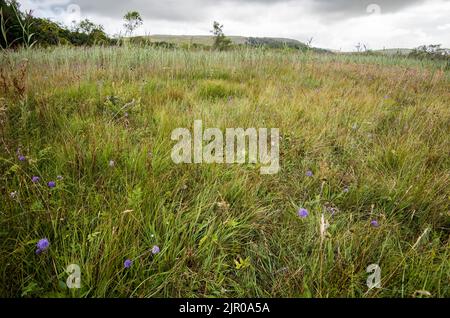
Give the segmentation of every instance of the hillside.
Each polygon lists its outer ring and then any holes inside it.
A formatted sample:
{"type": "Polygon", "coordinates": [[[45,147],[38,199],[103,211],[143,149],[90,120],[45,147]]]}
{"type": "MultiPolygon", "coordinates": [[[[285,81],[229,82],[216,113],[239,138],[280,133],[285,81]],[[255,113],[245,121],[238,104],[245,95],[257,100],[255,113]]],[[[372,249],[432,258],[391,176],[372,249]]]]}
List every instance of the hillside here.
{"type": "MultiPolygon", "coordinates": [[[[279,48],[288,47],[300,49],[306,49],[307,45],[304,43],[297,40],[287,38],[267,37],[255,37],[233,36],[226,36],[231,40],[234,45],[245,45],[245,44],[253,46],[265,46],[273,48],[279,48]]],[[[134,37],[140,39],[144,38],[148,39],[152,42],[165,42],[177,45],[197,45],[212,46],[214,41],[214,36],[204,35],[152,35],[145,37],[134,37]]],[[[316,51],[326,51],[328,50],[317,48],[312,49],[316,51]]]]}
{"type": "Polygon", "coordinates": [[[413,50],[414,49],[402,48],[392,48],[388,49],[374,50],[374,52],[389,55],[406,55],[410,54],[413,50]]]}

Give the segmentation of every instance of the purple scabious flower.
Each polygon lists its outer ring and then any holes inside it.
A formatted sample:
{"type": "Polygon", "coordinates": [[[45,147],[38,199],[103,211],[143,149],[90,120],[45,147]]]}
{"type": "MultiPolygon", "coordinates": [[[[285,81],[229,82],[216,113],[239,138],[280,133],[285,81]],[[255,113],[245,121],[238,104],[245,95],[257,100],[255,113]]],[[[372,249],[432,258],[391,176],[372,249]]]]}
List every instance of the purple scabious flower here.
{"type": "Polygon", "coordinates": [[[151,251],[153,255],[157,254],[161,251],[160,250],[159,246],[155,245],[153,246],[151,251]]]}
{"type": "Polygon", "coordinates": [[[54,181],[49,181],[47,184],[49,188],[54,188],[56,186],[56,182],[54,181]]]}
{"type": "Polygon", "coordinates": [[[131,267],[133,262],[129,259],[126,259],[124,262],[124,268],[129,268],[131,267]]]}
{"type": "Polygon", "coordinates": [[[304,208],[300,208],[297,213],[298,216],[302,218],[306,218],[309,214],[308,210],[304,208]]]}
{"type": "Polygon", "coordinates": [[[40,239],[36,245],[37,248],[36,253],[37,254],[39,254],[47,250],[48,249],[50,244],[47,238],[42,238],[44,239],[40,239]]]}
{"type": "Polygon", "coordinates": [[[307,177],[312,177],[313,176],[313,172],[311,170],[307,170],[305,174],[307,177]]]}
{"type": "Polygon", "coordinates": [[[372,227],[379,227],[379,224],[377,220],[372,220],[370,223],[372,227]]]}
{"type": "Polygon", "coordinates": [[[21,161],[25,161],[26,159],[26,157],[22,155],[18,155],[18,160],[21,161]]]}
{"type": "Polygon", "coordinates": [[[36,176],[33,176],[32,179],[33,184],[34,183],[38,183],[40,181],[40,177],[36,176]]]}

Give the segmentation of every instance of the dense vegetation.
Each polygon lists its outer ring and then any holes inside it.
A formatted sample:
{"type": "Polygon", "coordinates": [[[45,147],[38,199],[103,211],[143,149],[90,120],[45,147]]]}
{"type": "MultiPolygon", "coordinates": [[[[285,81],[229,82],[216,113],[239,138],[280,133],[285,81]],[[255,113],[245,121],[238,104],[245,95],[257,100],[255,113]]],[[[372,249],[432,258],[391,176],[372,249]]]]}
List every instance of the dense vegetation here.
{"type": "Polygon", "coordinates": [[[419,47],[414,49],[409,53],[409,57],[411,57],[423,60],[425,59],[434,60],[439,60],[446,61],[448,68],[450,65],[450,50],[448,49],[442,48],[441,45],[423,45],[419,47]]]}
{"type": "Polygon", "coordinates": [[[143,23],[138,11],[125,14],[126,41],[111,39],[100,26],[86,19],[70,28],[20,11],[15,1],[1,1],[0,105],[0,297],[148,297],[152,296],[295,297],[449,297],[450,261],[449,239],[450,161],[450,93],[449,52],[437,45],[423,46],[403,56],[362,50],[355,54],[334,54],[294,40],[266,38],[239,38],[240,44],[225,36],[222,25],[214,21],[211,38],[202,43],[158,41],[131,35],[143,23]],[[256,164],[232,165],[212,164],[174,165],[170,155],[174,143],[170,138],[173,128],[191,128],[195,119],[202,119],[205,127],[277,127],[281,133],[281,171],[274,175],[261,175],[256,164]],[[66,267],[75,263],[81,268],[81,289],[68,289],[66,267]],[[367,289],[367,268],[372,263],[381,267],[381,288],[367,289]]]}
{"type": "Polygon", "coordinates": [[[449,73],[440,61],[365,55],[334,55],[288,50],[241,49],[229,51],[195,51],[127,46],[82,48],[60,47],[52,49],[17,50],[1,56],[0,99],[1,144],[0,159],[0,296],[77,297],[221,296],[380,297],[450,297],[449,207],[450,153],[449,73]],[[202,119],[206,127],[279,127],[281,135],[281,171],[275,175],[260,175],[258,165],[175,165],[171,159],[171,131],[178,126],[192,129],[193,119],[202,119]],[[81,289],[66,289],[67,265],[78,264],[81,269],[81,289]],[[368,290],[366,267],[375,263],[381,267],[381,288],[368,290]]]}
{"type": "Polygon", "coordinates": [[[19,4],[15,1],[0,0],[0,12],[2,35],[0,38],[0,46],[3,48],[12,48],[20,46],[24,46],[28,47],[36,44],[40,46],[49,46],[65,44],[69,44],[78,46],[85,45],[95,45],[116,44],[117,41],[108,37],[104,31],[102,26],[94,23],[86,19],[77,24],[71,29],[58,23],[46,19],[33,17],[30,12],[24,12],[20,10],[19,4]]]}

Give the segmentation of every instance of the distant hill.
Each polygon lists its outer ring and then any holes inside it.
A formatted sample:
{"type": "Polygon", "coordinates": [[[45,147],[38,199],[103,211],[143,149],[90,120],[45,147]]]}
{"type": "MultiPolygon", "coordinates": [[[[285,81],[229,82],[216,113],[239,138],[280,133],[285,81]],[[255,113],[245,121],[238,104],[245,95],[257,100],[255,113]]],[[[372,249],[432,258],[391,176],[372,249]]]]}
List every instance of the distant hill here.
{"type": "Polygon", "coordinates": [[[373,52],[389,55],[406,55],[410,54],[413,50],[414,49],[400,48],[392,48],[390,49],[374,50],[373,52]]]}
{"type": "MultiPolygon", "coordinates": [[[[226,36],[231,40],[233,44],[238,45],[263,46],[274,48],[280,48],[287,47],[301,49],[306,49],[307,45],[297,40],[285,38],[263,37],[255,37],[233,36],[226,36]]],[[[150,35],[152,36],[140,37],[134,37],[137,38],[144,38],[148,39],[152,42],[164,42],[179,45],[197,45],[212,46],[214,42],[214,36],[204,35],[150,35]]],[[[311,48],[316,51],[328,52],[328,50],[316,48],[311,48]]]]}
{"type": "MultiPolygon", "coordinates": [[[[213,45],[214,41],[214,36],[206,35],[151,35],[149,36],[137,36],[132,38],[132,41],[143,41],[157,43],[163,46],[169,45],[169,47],[186,45],[195,46],[203,46],[208,47],[213,45]]],[[[309,47],[304,43],[295,39],[272,37],[255,37],[233,36],[226,36],[231,40],[233,45],[247,45],[257,47],[261,46],[271,48],[283,48],[287,47],[301,50],[305,50],[309,47]]],[[[414,51],[414,49],[408,48],[391,48],[387,49],[370,50],[369,52],[383,55],[392,56],[396,55],[407,56],[414,51]]],[[[316,52],[324,53],[343,54],[363,54],[364,52],[357,53],[353,51],[344,52],[335,50],[312,47],[311,49],[316,52]]],[[[444,49],[447,53],[447,55],[450,54],[450,49],[444,49]]]]}
{"type": "MultiPolygon", "coordinates": [[[[152,35],[147,37],[153,42],[164,42],[171,43],[179,45],[184,44],[197,44],[209,46],[213,45],[214,40],[214,36],[200,35],[152,35]]],[[[233,44],[245,44],[247,38],[240,36],[226,36],[232,40],[233,44]]]]}

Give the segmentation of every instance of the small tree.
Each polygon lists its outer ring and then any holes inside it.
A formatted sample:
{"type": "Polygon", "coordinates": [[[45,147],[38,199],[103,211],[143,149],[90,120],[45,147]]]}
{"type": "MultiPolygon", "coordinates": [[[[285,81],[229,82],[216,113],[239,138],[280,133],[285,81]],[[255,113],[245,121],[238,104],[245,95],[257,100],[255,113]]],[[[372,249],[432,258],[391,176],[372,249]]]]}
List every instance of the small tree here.
{"type": "Polygon", "coordinates": [[[102,25],[98,24],[98,25],[94,23],[88,19],[84,19],[77,25],[75,25],[74,32],[78,33],[81,38],[84,38],[80,41],[84,44],[92,45],[95,44],[102,44],[108,42],[108,38],[106,34],[102,25]]]}
{"type": "Polygon", "coordinates": [[[131,11],[127,13],[126,13],[124,17],[124,22],[125,20],[124,26],[126,30],[126,34],[132,35],[133,31],[139,27],[143,24],[143,21],[141,17],[139,12],[135,11],[131,11]]]}
{"type": "Polygon", "coordinates": [[[441,48],[441,44],[436,44],[434,45],[423,45],[419,47],[414,49],[409,53],[409,57],[420,59],[443,60],[447,60],[447,65],[450,65],[450,50],[448,49],[441,48]]]}
{"type": "Polygon", "coordinates": [[[231,40],[224,35],[223,29],[223,25],[216,21],[214,21],[213,26],[213,30],[211,30],[211,34],[212,32],[214,36],[214,43],[213,47],[216,49],[220,50],[224,50],[228,48],[231,44],[231,40]]]}
{"type": "Polygon", "coordinates": [[[76,31],[88,34],[92,33],[94,30],[98,29],[102,29],[102,27],[100,26],[98,26],[88,19],[85,19],[81,21],[80,22],[76,28],[76,31]]]}

